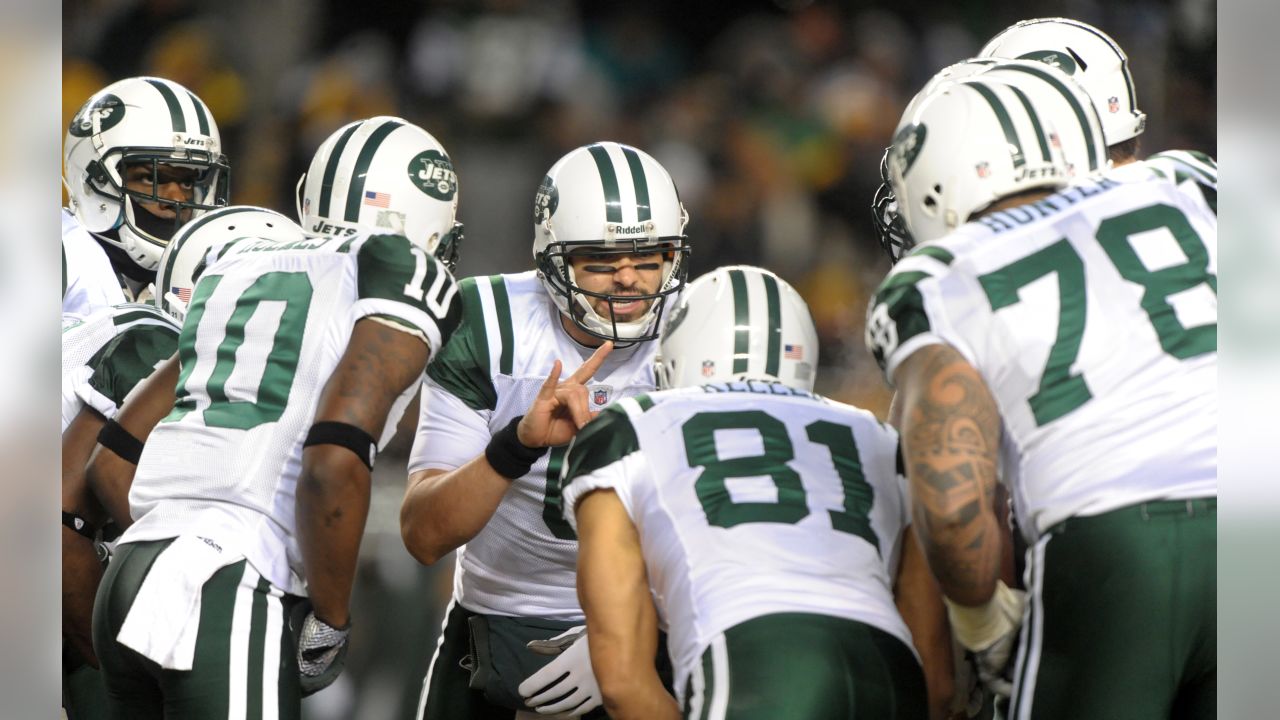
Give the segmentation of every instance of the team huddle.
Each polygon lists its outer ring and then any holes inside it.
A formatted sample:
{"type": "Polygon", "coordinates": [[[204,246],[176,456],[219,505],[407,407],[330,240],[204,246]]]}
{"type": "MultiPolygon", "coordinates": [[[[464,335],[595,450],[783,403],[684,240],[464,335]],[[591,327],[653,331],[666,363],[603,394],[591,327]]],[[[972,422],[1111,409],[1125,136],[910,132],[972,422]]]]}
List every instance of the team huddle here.
{"type": "Polygon", "coordinates": [[[815,394],[819,336],[800,293],[768,269],[735,264],[689,279],[689,215],[666,168],[641,149],[606,140],[574,149],[550,167],[533,196],[533,269],[523,273],[454,279],[465,241],[457,217],[460,173],[432,134],[399,117],[350,122],[322,142],[299,185],[296,216],[229,203],[230,169],[212,113],[196,95],[168,79],[122,79],[93,95],[71,122],[64,151],[62,436],[64,709],[69,718],[301,718],[301,700],[338,679],[359,620],[349,611],[375,462],[409,408],[419,409],[399,523],[406,550],[424,565],[454,557],[453,595],[422,688],[415,719],[606,718],[831,718],[1210,718],[1216,714],[1217,223],[1215,162],[1194,150],[1138,156],[1144,123],[1123,51],[1102,31],[1071,19],[1021,21],[993,38],[979,56],[941,70],[907,106],[884,158],[872,216],[893,265],[867,308],[866,343],[896,393],[888,419],[815,394]]]}

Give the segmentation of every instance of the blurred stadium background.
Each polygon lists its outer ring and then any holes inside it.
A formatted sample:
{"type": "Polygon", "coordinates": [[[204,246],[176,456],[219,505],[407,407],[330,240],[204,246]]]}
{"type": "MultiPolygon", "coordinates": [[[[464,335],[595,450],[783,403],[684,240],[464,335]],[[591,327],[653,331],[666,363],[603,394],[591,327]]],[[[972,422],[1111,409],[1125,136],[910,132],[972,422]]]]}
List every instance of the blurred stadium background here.
{"type": "MultiPolygon", "coordinates": [[[[764,265],[784,276],[807,297],[821,336],[820,392],[885,415],[890,394],[861,341],[866,297],[888,268],[868,217],[880,156],[908,99],[938,69],[974,54],[989,37],[1018,19],[1059,14],[1091,22],[1110,33],[1129,54],[1140,106],[1148,115],[1144,152],[1177,147],[1217,154],[1217,8],[1215,0],[1104,2],[1093,0],[899,0],[893,3],[756,0],[726,3],[655,0],[645,3],[593,3],[582,0],[359,0],[234,0],[213,4],[182,0],[63,0],[62,127],[90,94],[113,80],[140,74],[164,76],[187,86],[207,101],[218,121],[232,168],[232,201],[294,213],[295,184],[322,138],[350,120],[381,114],[399,115],[428,129],[448,148],[459,175],[465,238],[460,276],[530,269],[533,193],[547,168],[568,149],[607,138],[646,148],[671,171],[691,215],[692,277],[726,262],[764,265]]],[[[399,543],[398,516],[407,446],[381,457],[356,594],[352,651],[341,682],[306,702],[308,719],[410,717],[451,587],[451,560],[423,569],[399,543]]]]}

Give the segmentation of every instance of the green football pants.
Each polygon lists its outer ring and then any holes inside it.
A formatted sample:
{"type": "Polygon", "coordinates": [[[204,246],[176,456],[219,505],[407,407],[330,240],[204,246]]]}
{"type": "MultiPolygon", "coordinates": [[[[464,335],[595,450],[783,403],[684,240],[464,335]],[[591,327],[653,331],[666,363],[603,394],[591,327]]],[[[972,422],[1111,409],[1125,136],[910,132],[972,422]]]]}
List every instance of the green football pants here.
{"type": "Polygon", "coordinates": [[[94,612],[94,644],[104,677],[111,716],[114,720],[192,720],[263,719],[298,720],[301,710],[295,639],[287,621],[291,608],[301,599],[280,592],[243,560],[220,569],[202,586],[199,625],[191,671],[168,670],[115,640],[141,586],[156,558],[172,540],[121,544],[106,572],[97,595],[94,612]]]}
{"type": "Polygon", "coordinates": [[[1095,516],[1071,518],[1050,529],[1028,552],[1026,577],[1030,600],[1021,636],[1010,720],[1153,720],[1215,718],[1216,707],[1216,498],[1143,503],[1095,516]]]}
{"type": "Polygon", "coordinates": [[[688,720],[927,720],[928,714],[927,695],[923,671],[911,649],[898,638],[865,623],[819,614],[781,612],[745,621],[714,637],[685,684],[682,715],[688,720]]]}

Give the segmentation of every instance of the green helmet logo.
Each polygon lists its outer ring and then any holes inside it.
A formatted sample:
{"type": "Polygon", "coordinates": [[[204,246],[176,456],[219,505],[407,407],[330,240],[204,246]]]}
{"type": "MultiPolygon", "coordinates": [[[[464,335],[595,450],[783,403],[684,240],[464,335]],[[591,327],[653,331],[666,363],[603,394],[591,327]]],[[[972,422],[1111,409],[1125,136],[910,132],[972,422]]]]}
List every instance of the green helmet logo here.
{"type": "Polygon", "coordinates": [[[1057,68],[1069,75],[1074,75],[1077,71],[1078,65],[1069,52],[1054,50],[1038,50],[1021,55],[1016,59],[1037,61],[1057,68]]]}
{"type": "Polygon", "coordinates": [[[553,214],[558,206],[558,189],[550,176],[545,176],[540,184],[535,196],[534,219],[535,225],[541,224],[553,214]]]}
{"type": "Polygon", "coordinates": [[[411,181],[426,194],[438,200],[445,201],[452,200],[457,190],[457,178],[451,162],[447,156],[436,150],[427,150],[414,157],[409,163],[408,174],[411,181]]]}
{"type": "Polygon", "coordinates": [[[126,107],[119,97],[108,93],[97,98],[94,102],[83,107],[72,120],[68,129],[70,134],[75,137],[88,137],[94,133],[94,119],[98,121],[99,132],[105,131],[117,125],[123,118],[126,107]]]}
{"type": "Polygon", "coordinates": [[[912,166],[922,150],[927,133],[926,127],[921,124],[914,124],[903,127],[895,136],[893,142],[893,153],[904,177],[912,166]]]}

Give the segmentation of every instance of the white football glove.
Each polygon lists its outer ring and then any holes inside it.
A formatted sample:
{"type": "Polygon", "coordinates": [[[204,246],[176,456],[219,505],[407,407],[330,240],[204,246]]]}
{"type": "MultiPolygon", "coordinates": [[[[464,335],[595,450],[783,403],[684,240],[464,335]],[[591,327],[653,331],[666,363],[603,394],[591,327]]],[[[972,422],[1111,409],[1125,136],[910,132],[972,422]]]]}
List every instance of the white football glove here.
{"type": "Polygon", "coordinates": [[[977,662],[979,678],[988,689],[1002,697],[1010,697],[1012,692],[1012,662],[1015,656],[1025,603],[1026,592],[1010,588],[999,580],[995,592],[985,605],[977,607],[963,606],[945,598],[950,624],[958,642],[973,654],[977,662]]]}
{"type": "Polygon", "coordinates": [[[527,647],[535,653],[559,656],[520,683],[518,690],[526,705],[543,715],[557,715],[567,718],[578,717],[602,705],[602,696],[592,670],[585,626],[577,626],[547,640],[537,640],[527,643],[527,647]]]}

